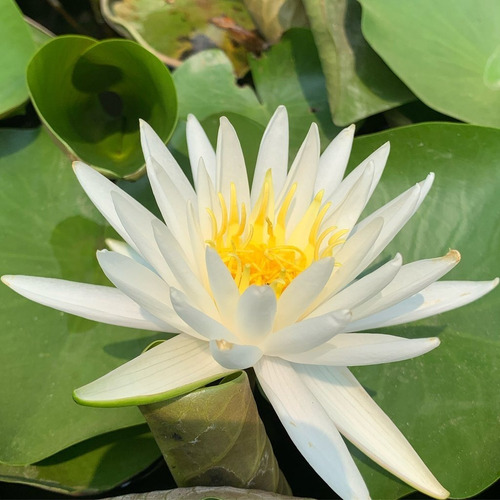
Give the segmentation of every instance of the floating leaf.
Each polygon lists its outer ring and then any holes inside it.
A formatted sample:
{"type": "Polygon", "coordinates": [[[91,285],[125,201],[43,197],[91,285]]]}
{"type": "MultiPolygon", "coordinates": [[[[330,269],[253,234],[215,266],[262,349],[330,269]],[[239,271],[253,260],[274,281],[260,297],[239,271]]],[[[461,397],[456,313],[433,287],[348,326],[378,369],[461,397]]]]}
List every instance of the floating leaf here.
{"type": "Polygon", "coordinates": [[[192,113],[212,130],[214,126],[210,122],[220,115],[240,116],[236,120],[236,129],[240,134],[240,139],[249,145],[244,150],[248,167],[251,175],[260,140],[257,133],[259,126],[265,127],[277,107],[282,104],[287,106],[290,123],[290,145],[291,155],[296,154],[313,120],[318,124],[324,148],[339,129],[333,125],[329,113],[324,78],[312,36],[308,30],[297,28],[289,31],[277,45],[259,59],[252,58],[250,62],[252,74],[260,101],[250,87],[237,85],[227,57],[221,51],[206,51],[189,58],[173,75],[178,93],[180,123],[169,144],[181,165],[187,166],[187,148],[185,138],[185,121],[187,114],[192,113]],[[253,132],[251,138],[243,136],[249,129],[253,132]],[[239,130],[244,121],[248,123],[239,130]]]}
{"type": "Polygon", "coordinates": [[[148,121],[164,141],[169,138],[175,126],[177,117],[177,103],[174,85],[168,69],[153,55],[136,43],[125,40],[108,40],[101,42],[83,36],[63,36],[52,40],[39,49],[29,64],[27,75],[30,93],[37,112],[53,134],[77,157],[94,166],[108,175],[120,177],[135,177],[141,174],[144,161],[140,147],[139,128],[139,118],[148,121]]]}
{"type": "MultiPolygon", "coordinates": [[[[500,442],[497,417],[500,412],[498,359],[500,311],[498,289],[478,301],[463,308],[413,323],[386,329],[387,333],[409,337],[439,336],[442,345],[433,352],[409,361],[353,369],[360,381],[401,430],[442,484],[451,491],[452,498],[472,497],[497,479],[500,462],[500,442]]],[[[382,181],[367,209],[368,214],[433,171],[437,175],[434,185],[421,208],[390,245],[380,260],[388,259],[400,250],[405,262],[447,254],[450,247],[461,251],[463,261],[445,278],[453,280],[489,280],[500,274],[500,228],[498,224],[498,192],[500,188],[500,170],[497,166],[500,149],[500,131],[467,125],[451,124],[424,124],[394,130],[356,139],[351,160],[352,167],[385,141],[390,140],[392,149],[382,181]]],[[[399,498],[412,489],[362,457],[358,461],[373,498],[399,498]]]]}
{"type": "Polygon", "coordinates": [[[157,459],[160,455],[157,445],[145,425],[103,435],[96,437],[70,447],[34,465],[16,466],[0,464],[0,481],[19,483],[38,487],[50,491],[75,495],[94,495],[118,486],[157,459]]]}
{"type": "MultiPolygon", "coordinates": [[[[2,285],[0,289],[0,315],[3,321],[0,357],[1,377],[5,382],[0,387],[2,433],[0,433],[0,462],[16,465],[33,464],[74,444],[107,432],[143,423],[143,418],[136,408],[102,410],[78,406],[70,397],[74,389],[95,379],[140,353],[149,343],[163,335],[106,325],[68,315],[34,303],[18,295],[2,285]]],[[[52,277],[97,284],[109,284],[98,267],[94,251],[104,247],[104,238],[111,235],[101,216],[93,206],[78,183],[66,158],[43,130],[14,130],[0,129],[0,179],[2,187],[0,202],[0,232],[2,239],[0,250],[0,274],[21,274],[52,277]]],[[[145,465],[141,460],[137,471],[145,465]]]]}
{"type": "Polygon", "coordinates": [[[361,33],[361,10],[357,0],[332,0],[325,2],[314,0],[304,0],[304,4],[311,25],[326,79],[330,109],[335,122],[339,126],[348,125],[361,119],[412,100],[414,96],[392,72],[368,44],[361,33]]]}
{"type": "Polygon", "coordinates": [[[132,38],[153,52],[168,65],[179,66],[181,59],[194,52],[217,47],[224,50],[232,62],[237,74],[241,77],[247,70],[247,51],[262,51],[263,43],[254,32],[255,27],[250,16],[240,0],[177,0],[173,2],[162,0],[101,0],[102,12],[107,22],[124,35],[132,38]]]}
{"type": "Polygon", "coordinates": [[[284,32],[293,27],[304,27],[308,26],[308,20],[301,0],[243,0],[246,6],[260,31],[270,43],[276,43],[281,37],[284,32]]]}
{"type": "Polygon", "coordinates": [[[318,124],[323,147],[327,147],[328,142],[341,130],[332,123],[330,115],[325,87],[325,80],[314,41],[310,31],[304,28],[294,28],[285,34],[282,40],[259,59],[252,59],[250,63],[257,92],[270,116],[280,104],[285,105],[289,114],[290,126],[290,144],[291,154],[295,154],[305,136],[313,120],[318,124]]]}
{"type": "Polygon", "coordinates": [[[24,104],[29,98],[25,77],[26,66],[36,49],[29,30],[15,2],[11,0],[0,0],[0,32],[2,36],[2,50],[0,50],[0,118],[24,104]]]}
{"type": "Polygon", "coordinates": [[[218,385],[202,388],[180,397],[157,403],[139,406],[153,433],[178,486],[194,486],[201,485],[242,487],[246,488],[253,487],[279,493],[290,493],[290,489],[280,470],[275,458],[263,424],[258,413],[246,372],[238,372],[223,379],[218,385]]]}
{"type": "Polygon", "coordinates": [[[498,28],[500,21],[500,4],[494,1],[472,2],[465,0],[402,2],[396,0],[360,0],[363,7],[363,33],[370,44],[391,68],[420,99],[434,109],[464,121],[482,125],[500,127],[500,32],[498,28]]]}

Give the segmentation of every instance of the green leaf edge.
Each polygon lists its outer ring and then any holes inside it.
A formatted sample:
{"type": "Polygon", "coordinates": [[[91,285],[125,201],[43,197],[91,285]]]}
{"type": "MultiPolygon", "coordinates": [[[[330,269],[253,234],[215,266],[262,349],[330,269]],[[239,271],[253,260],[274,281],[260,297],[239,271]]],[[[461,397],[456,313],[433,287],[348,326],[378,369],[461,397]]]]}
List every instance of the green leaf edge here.
{"type": "Polygon", "coordinates": [[[240,370],[235,370],[229,373],[227,371],[205,378],[193,383],[181,386],[173,390],[144,396],[102,401],[90,400],[85,399],[85,396],[81,394],[83,389],[88,386],[83,386],[73,391],[73,398],[75,402],[84,406],[107,408],[131,406],[136,406],[159,402],[181,396],[200,388],[217,380],[233,375],[238,372],[243,372],[240,370]]]}

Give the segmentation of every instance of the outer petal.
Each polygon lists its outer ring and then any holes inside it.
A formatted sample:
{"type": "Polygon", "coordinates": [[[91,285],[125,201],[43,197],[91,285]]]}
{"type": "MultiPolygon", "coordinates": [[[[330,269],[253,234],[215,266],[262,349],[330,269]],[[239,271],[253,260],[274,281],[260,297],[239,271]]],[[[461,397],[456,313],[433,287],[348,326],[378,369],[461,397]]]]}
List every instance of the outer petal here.
{"type": "MultiPolygon", "coordinates": [[[[198,178],[197,171],[201,158],[213,183],[215,183],[216,175],[216,154],[204,130],[196,118],[190,113],[187,118],[186,131],[186,136],[190,162],[193,178],[196,183],[198,178]]],[[[199,185],[196,184],[196,190],[198,192],[199,185]]]]}
{"type": "Polygon", "coordinates": [[[351,316],[350,311],[344,310],[331,312],[327,314],[295,323],[266,337],[260,346],[266,355],[280,356],[292,353],[297,353],[309,350],[322,344],[331,338],[344,328],[351,316]]]}
{"type": "Polygon", "coordinates": [[[239,339],[233,333],[220,323],[189,303],[187,297],[181,292],[173,288],[171,291],[171,301],[176,313],[178,314],[180,318],[196,332],[208,340],[224,340],[233,343],[240,343],[239,339]]]}
{"type": "Polygon", "coordinates": [[[170,289],[168,285],[152,271],[133,260],[116,253],[105,250],[97,252],[99,264],[110,281],[125,294],[142,307],[161,320],[173,325],[177,330],[196,335],[187,325],[182,322],[172,308],[169,295],[170,289]]]}
{"type": "Polygon", "coordinates": [[[289,139],[288,118],[285,106],[279,106],[272,117],[264,133],[260,146],[256,163],[251,193],[251,200],[252,208],[256,203],[262,188],[266,173],[270,168],[272,172],[273,187],[275,193],[280,193],[285,183],[287,174],[288,162],[288,149],[289,139]]]}
{"type": "Polygon", "coordinates": [[[344,499],[369,499],[369,493],[359,472],[356,467],[346,446],[333,423],[316,398],[305,385],[296,373],[293,367],[286,361],[264,357],[254,367],[258,380],[286,430],[299,450],[310,464],[326,483],[344,499]]]}
{"type": "MultiPolygon", "coordinates": [[[[162,255],[155,239],[152,225],[154,221],[163,226],[165,225],[150,213],[148,217],[141,217],[137,212],[133,204],[119,193],[113,192],[111,195],[116,212],[123,226],[132,240],[135,247],[153,269],[167,282],[178,287],[178,283],[162,255]]],[[[133,259],[139,262],[137,259],[133,259]]]]}
{"type": "Polygon", "coordinates": [[[401,255],[397,254],[395,258],[345,288],[328,300],[324,302],[311,313],[308,317],[314,317],[328,312],[329,311],[341,309],[351,309],[364,302],[376,294],[390,283],[394,278],[401,267],[402,261],[401,255]]]}
{"type": "Polygon", "coordinates": [[[158,345],[93,382],[74,391],[74,399],[83,405],[105,407],[137,405],[156,402],[184,394],[225,376],[233,371],[224,368],[214,361],[209,351],[208,343],[181,334],[158,345]]]}
{"type": "Polygon", "coordinates": [[[137,217],[147,220],[155,217],[145,208],[133,198],[95,170],[82,162],[77,161],[73,163],[73,168],[80,183],[92,202],[105,218],[124,240],[136,250],[136,246],[124,228],[116,212],[111,196],[112,191],[119,193],[124,197],[133,205],[137,213],[137,217]]]}
{"type": "Polygon", "coordinates": [[[153,267],[136,251],[129,245],[123,241],[110,238],[106,238],[105,243],[109,250],[110,250],[128,257],[136,261],[142,265],[149,268],[154,271],[153,267]]]}
{"type": "Polygon", "coordinates": [[[353,310],[353,321],[366,316],[374,314],[395,304],[415,294],[440,278],[456,266],[460,260],[460,254],[455,250],[450,250],[444,257],[438,258],[421,260],[402,266],[395,278],[382,290],[376,295],[353,310]]]}
{"type": "Polygon", "coordinates": [[[57,279],[26,276],[3,276],[2,281],[18,293],[29,299],[44,305],[72,314],[96,321],[121,326],[158,331],[177,333],[178,329],[166,322],[160,320],[142,308],[135,302],[117,288],[80,283],[57,279]]]}
{"type": "Polygon", "coordinates": [[[370,162],[374,163],[374,176],[372,185],[368,197],[369,198],[373,192],[379,181],[383,172],[390,150],[390,145],[388,142],[384,144],[369,156],[352,171],[333,192],[327,192],[326,200],[331,201],[333,206],[336,207],[345,197],[348,192],[363,173],[370,162]]]}
{"type": "Polygon", "coordinates": [[[434,477],[399,430],[371,398],[347,368],[327,367],[304,365],[297,365],[296,369],[301,379],[312,392],[343,434],[369,457],[407,483],[428,495],[438,498],[447,498],[449,494],[434,477]]]}
{"type": "Polygon", "coordinates": [[[331,195],[341,183],[350,156],[355,129],[354,124],[341,131],[329,145],[320,157],[317,176],[314,191],[317,192],[324,190],[328,198],[331,195]]]}
{"type": "Polygon", "coordinates": [[[277,307],[276,295],[272,289],[268,286],[260,286],[252,285],[245,290],[239,299],[236,312],[236,326],[239,337],[245,342],[252,344],[257,344],[270,333],[275,319],[277,307]]]}
{"type": "Polygon", "coordinates": [[[151,160],[154,159],[156,163],[177,188],[182,197],[186,202],[189,200],[194,203],[196,202],[196,194],[189,181],[175,159],[170,152],[164,143],[149,125],[141,119],[140,121],[141,143],[147,166],[150,167],[151,160]]]}
{"type": "Polygon", "coordinates": [[[382,251],[415,213],[425,198],[431,187],[434,179],[434,174],[429,174],[427,178],[388,203],[367,217],[354,228],[353,233],[361,229],[366,225],[370,223],[376,218],[382,217],[384,221],[384,228],[376,242],[366,256],[364,266],[368,266],[382,251]]]}
{"type": "Polygon", "coordinates": [[[463,281],[449,281],[435,282],[417,294],[385,310],[349,324],[346,331],[356,331],[400,324],[421,319],[438,314],[460,307],[476,300],[495,288],[499,282],[499,278],[494,280],[481,282],[463,281]]]}
{"type": "Polygon", "coordinates": [[[357,221],[361,213],[365,207],[371,195],[371,187],[375,178],[375,164],[370,160],[357,180],[346,194],[342,201],[336,205],[334,210],[326,217],[321,226],[320,231],[328,227],[335,226],[341,229],[347,230],[350,232],[357,221]]]}
{"type": "Polygon", "coordinates": [[[306,352],[283,356],[283,358],[293,362],[306,364],[336,366],[358,366],[378,364],[409,359],[426,353],[440,345],[439,338],[408,339],[400,337],[375,333],[363,334],[350,333],[344,334],[340,333],[326,343],[316,348],[306,352]]]}
{"type": "Polygon", "coordinates": [[[264,353],[257,347],[252,345],[245,345],[231,344],[214,340],[210,340],[210,351],[215,360],[222,366],[228,369],[246,369],[251,367],[260,360],[264,353]]]}

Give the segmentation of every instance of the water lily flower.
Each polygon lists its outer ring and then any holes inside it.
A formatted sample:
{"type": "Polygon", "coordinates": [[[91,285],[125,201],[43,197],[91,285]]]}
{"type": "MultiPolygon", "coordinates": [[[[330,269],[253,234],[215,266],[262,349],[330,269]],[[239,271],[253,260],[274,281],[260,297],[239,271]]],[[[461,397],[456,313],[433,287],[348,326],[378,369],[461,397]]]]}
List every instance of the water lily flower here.
{"type": "Polygon", "coordinates": [[[149,330],[179,333],[97,380],[76,390],[73,397],[82,404],[97,406],[135,405],[163,400],[193,390],[234,371],[253,367],[264,391],[294,443],[319,475],[343,498],[369,498],[368,490],[340,434],[348,439],[373,460],[415,488],[438,499],[449,496],[387,415],[381,410],[346,367],[409,360],[439,346],[438,338],[408,339],[391,335],[358,332],[420,319],[467,304],[491,290],[498,282],[437,281],[460,261],[455,250],[442,257],[403,264],[399,254],[370,273],[360,276],[419,208],[434,181],[432,174],[365,218],[357,222],[381,177],[389,152],[389,144],[384,144],[343,179],[355,132],[352,126],[341,132],[321,155],[317,126],[313,123],[288,172],[288,119],[285,107],[279,107],[268,125],[261,142],[251,189],[239,140],[229,121],[222,117],[215,152],[198,121],[191,115],[186,125],[189,156],[194,182],[192,186],[162,141],[146,123],[141,123],[141,135],[149,179],[164,222],[157,218],[117,186],[83,163],[76,162],[73,169],[89,197],[126,243],[110,242],[111,251],[98,251],[99,265],[116,288],[27,276],[7,276],[2,279],[17,292],[44,305],[101,322],[149,330]]]}

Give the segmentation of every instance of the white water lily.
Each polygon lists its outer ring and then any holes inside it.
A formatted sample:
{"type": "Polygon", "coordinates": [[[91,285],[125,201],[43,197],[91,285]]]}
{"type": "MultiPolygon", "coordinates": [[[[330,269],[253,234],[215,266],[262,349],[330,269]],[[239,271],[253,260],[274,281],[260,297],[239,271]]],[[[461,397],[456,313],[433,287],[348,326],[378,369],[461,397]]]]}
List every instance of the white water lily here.
{"type": "Polygon", "coordinates": [[[106,178],[81,162],[75,164],[76,175],[89,197],[126,243],[110,242],[111,251],[98,251],[99,264],[116,288],[26,276],[7,276],[2,279],[17,292],[37,302],[86,318],[117,325],[179,334],[99,379],[75,391],[76,401],[93,406],[133,405],[163,400],[199,387],[236,370],[253,367],[261,385],[294,443],[317,472],[342,498],[369,498],[369,493],[341,437],[340,432],[377,463],[417,489],[438,499],[449,496],[391,420],[384,414],[346,367],[405,360],[426,353],[440,344],[437,338],[407,339],[385,334],[356,332],[420,319],[469,303],[491,290],[498,282],[435,282],[459,262],[459,252],[451,251],[443,257],[404,264],[400,255],[359,279],[359,275],[370,265],[421,205],[432,184],[433,174],[358,223],[358,219],[382,175],[390,145],[383,145],[342,180],[352,146],[353,126],[342,131],[321,156],[317,127],[313,124],[288,173],[288,121],[285,108],[279,107],[269,124],[261,142],[251,190],[239,141],[230,123],[222,118],[215,152],[196,118],[190,116],[186,127],[194,189],[166,147],[147,124],[141,123],[142,142],[149,179],[165,224],[106,178]]]}

